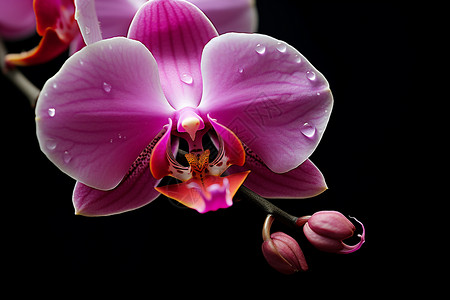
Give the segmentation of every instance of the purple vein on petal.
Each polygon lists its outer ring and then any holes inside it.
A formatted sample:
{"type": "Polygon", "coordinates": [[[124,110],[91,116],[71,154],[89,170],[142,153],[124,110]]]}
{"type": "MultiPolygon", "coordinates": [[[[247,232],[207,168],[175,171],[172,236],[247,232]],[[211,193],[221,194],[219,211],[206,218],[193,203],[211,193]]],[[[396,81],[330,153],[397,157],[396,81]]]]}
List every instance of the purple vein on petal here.
{"type": "Polygon", "coordinates": [[[161,138],[164,131],[161,131],[141,153],[138,158],[134,161],[121,183],[115,189],[108,191],[102,191],[88,187],[78,181],[76,185],[73,196],[73,201],[75,209],[77,215],[93,216],[101,216],[115,214],[139,208],[147,204],[157,198],[159,194],[153,187],[158,184],[159,180],[154,179],[150,173],[149,164],[151,154],[154,147],[161,138]]]}

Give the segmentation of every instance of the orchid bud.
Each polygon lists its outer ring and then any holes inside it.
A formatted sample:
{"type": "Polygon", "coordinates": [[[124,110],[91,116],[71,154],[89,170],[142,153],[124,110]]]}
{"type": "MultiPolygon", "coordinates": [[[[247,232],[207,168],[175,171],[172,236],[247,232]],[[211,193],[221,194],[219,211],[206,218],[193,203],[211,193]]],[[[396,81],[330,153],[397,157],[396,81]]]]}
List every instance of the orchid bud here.
{"type": "Polygon", "coordinates": [[[263,230],[263,237],[264,241],[262,245],[262,251],[264,256],[271,267],[283,274],[292,274],[299,271],[306,271],[308,268],[304,255],[298,243],[290,236],[281,232],[277,232],[270,235],[270,228],[273,221],[273,216],[268,215],[263,230]]]}
{"type": "Polygon", "coordinates": [[[359,249],[365,241],[365,229],[362,223],[355,218],[354,218],[362,227],[363,231],[362,235],[357,235],[361,238],[359,243],[353,246],[349,246],[342,241],[354,235],[355,227],[344,215],[336,211],[321,211],[312,215],[304,226],[303,230],[305,235],[311,244],[312,244],[318,249],[325,252],[339,253],[344,254],[351,253],[359,249]]]}

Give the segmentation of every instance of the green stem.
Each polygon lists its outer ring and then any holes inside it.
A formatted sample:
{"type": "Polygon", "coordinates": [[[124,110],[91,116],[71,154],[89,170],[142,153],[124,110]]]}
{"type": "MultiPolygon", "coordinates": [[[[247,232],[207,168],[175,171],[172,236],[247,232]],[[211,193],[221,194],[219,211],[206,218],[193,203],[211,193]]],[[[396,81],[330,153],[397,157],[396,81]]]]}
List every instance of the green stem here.
{"type": "Polygon", "coordinates": [[[7,51],[2,40],[0,38],[0,66],[2,74],[7,78],[26,96],[30,103],[31,107],[35,107],[40,91],[37,87],[22,74],[18,69],[14,67],[11,68],[5,65],[5,58],[7,51]]]}
{"type": "Polygon", "coordinates": [[[273,216],[274,218],[288,226],[295,228],[302,226],[307,220],[311,216],[297,217],[292,215],[286,212],[259,195],[248,188],[242,185],[239,189],[236,195],[240,198],[248,200],[264,211],[264,212],[273,216]]]}

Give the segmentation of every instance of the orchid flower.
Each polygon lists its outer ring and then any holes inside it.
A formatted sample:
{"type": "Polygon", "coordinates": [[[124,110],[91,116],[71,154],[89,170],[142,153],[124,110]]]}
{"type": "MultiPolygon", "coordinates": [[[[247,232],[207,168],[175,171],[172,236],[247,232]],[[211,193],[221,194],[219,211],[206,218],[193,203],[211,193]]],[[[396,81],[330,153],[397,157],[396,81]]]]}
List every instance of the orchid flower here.
{"type": "Polygon", "coordinates": [[[115,214],[137,208],[149,203],[162,193],[202,213],[231,205],[233,196],[241,184],[248,184],[255,192],[275,197],[303,198],[313,196],[327,189],[322,174],[308,158],[319,143],[328,121],[333,102],[327,81],[299,52],[286,43],[262,34],[230,33],[219,36],[215,28],[201,10],[189,2],[172,0],[153,0],[143,5],[136,14],[130,26],[127,38],[119,37],[102,40],[92,2],[88,0],[77,0],[77,19],[87,46],[69,58],[58,73],[45,83],[36,107],[37,134],[41,149],[54,164],[67,174],[77,180],[73,196],[76,213],[91,216],[115,214]],[[179,139],[185,139],[190,149],[186,155],[187,165],[176,160],[179,139]],[[164,176],[174,176],[181,183],[165,186],[157,186],[164,176]],[[217,147],[217,154],[213,155],[213,148],[206,149],[201,140],[208,135],[217,147]],[[231,164],[245,169],[231,171],[231,164]]]}
{"type": "Polygon", "coordinates": [[[35,32],[36,22],[34,13],[33,8],[33,0],[19,0],[15,1],[7,0],[0,0],[0,37],[9,40],[15,40],[27,37],[35,32]]]}
{"type": "MultiPolygon", "coordinates": [[[[6,56],[6,62],[11,65],[34,65],[46,62],[56,57],[70,48],[71,55],[85,46],[74,16],[75,10],[74,0],[34,0],[34,8],[36,13],[37,31],[42,38],[38,46],[32,50],[17,54],[10,54],[6,56]]],[[[250,32],[256,31],[257,15],[254,1],[246,0],[220,1],[212,0],[191,0],[196,5],[212,18],[219,27],[221,33],[229,31],[250,32]]],[[[131,21],[138,9],[147,0],[96,0],[95,5],[102,32],[104,38],[126,36],[131,21]]],[[[86,33],[91,28],[83,28],[86,33]]],[[[6,7],[15,7],[12,3],[6,7]]]]}

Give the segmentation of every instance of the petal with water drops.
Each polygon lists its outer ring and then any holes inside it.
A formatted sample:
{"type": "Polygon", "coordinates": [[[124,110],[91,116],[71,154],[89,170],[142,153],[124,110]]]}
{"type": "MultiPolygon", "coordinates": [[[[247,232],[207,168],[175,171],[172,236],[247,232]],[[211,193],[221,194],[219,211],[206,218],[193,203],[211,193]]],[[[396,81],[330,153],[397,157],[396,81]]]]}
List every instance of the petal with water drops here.
{"type": "Polygon", "coordinates": [[[158,63],[163,91],[171,105],[177,110],[187,106],[196,107],[200,101],[202,90],[202,78],[200,68],[201,55],[204,47],[208,41],[217,35],[215,28],[206,16],[194,5],[185,1],[158,0],[150,1],[142,6],[135,16],[129,30],[128,37],[142,42],[152,53],[158,63]]]}
{"type": "Polygon", "coordinates": [[[168,117],[174,112],[165,99],[160,86],[156,62],[149,51],[141,43],[124,38],[113,38],[89,45],[69,58],[58,73],[47,81],[43,88],[37,103],[36,112],[37,134],[42,152],[64,172],[75,179],[91,187],[104,190],[112,189],[122,180],[129,168],[142,151],[154,138],[166,123],[168,117]]]}
{"type": "Polygon", "coordinates": [[[242,142],[252,149],[273,172],[282,173],[294,169],[306,160],[318,145],[328,122],[331,111],[333,100],[327,81],[301,54],[290,45],[265,35],[258,34],[228,33],[213,39],[205,47],[202,59],[203,93],[201,102],[198,108],[201,113],[209,113],[219,122],[234,132],[242,142]],[[314,73],[314,79],[310,74],[314,73]]]}

